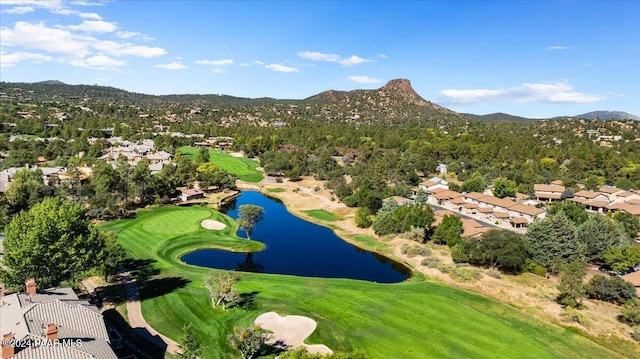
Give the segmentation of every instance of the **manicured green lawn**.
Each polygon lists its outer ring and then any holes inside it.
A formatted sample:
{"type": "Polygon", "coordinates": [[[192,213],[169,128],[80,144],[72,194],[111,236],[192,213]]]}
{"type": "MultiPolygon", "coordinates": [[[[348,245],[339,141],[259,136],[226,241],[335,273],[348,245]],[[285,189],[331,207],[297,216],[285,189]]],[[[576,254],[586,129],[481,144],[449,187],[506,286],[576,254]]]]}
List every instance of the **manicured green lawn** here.
{"type": "Polygon", "coordinates": [[[279,193],[287,191],[283,188],[267,188],[267,189],[268,192],[279,193]]]}
{"type": "Polygon", "coordinates": [[[382,243],[378,241],[374,238],[370,236],[366,235],[355,235],[351,237],[351,238],[360,243],[363,247],[374,250],[384,250],[388,248],[388,246],[384,243],[382,243]]]}
{"type": "Polygon", "coordinates": [[[117,231],[121,242],[131,256],[143,260],[150,260],[157,271],[142,289],[144,318],[156,329],[174,339],[181,337],[184,323],[193,323],[197,337],[205,348],[202,358],[232,358],[240,356],[226,344],[226,337],[235,325],[249,325],[259,314],[273,310],[284,315],[294,314],[309,316],[318,322],[317,329],[306,342],[325,344],[335,351],[362,350],[370,358],[597,358],[619,357],[570,330],[542,323],[494,300],[452,287],[415,278],[396,284],[380,284],[357,280],[313,278],[240,272],[239,290],[246,298],[242,306],[223,311],[212,307],[206,290],[202,285],[207,275],[215,270],[187,265],[178,260],[181,255],[197,248],[208,247],[221,247],[236,251],[249,251],[262,249],[260,243],[240,238],[235,235],[236,228],[232,219],[215,211],[201,207],[166,207],[141,212],[134,218],[103,224],[100,229],[117,231]],[[204,217],[224,222],[228,227],[221,231],[208,231],[196,225],[204,217]]]}
{"type": "MultiPolygon", "coordinates": [[[[255,183],[261,181],[263,178],[263,173],[255,169],[260,165],[256,161],[245,158],[231,156],[229,153],[222,151],[209,149],[210,162],[214,163],[221,168],[233,174],[237,175],[240,180],[255,183]]],[[[184,146],[179,148],[180,152],[192,159],[194,159],[198,152],[198,148],[184,146]]]]}
{"type": "Polygon", "coordinates": [[[303,212],[307,213],[310,216],[316,219],[326,221],[337,221],[342,220],[342,218],[336,215],[331,213],[324,210],[308,210],[303,212]]]}

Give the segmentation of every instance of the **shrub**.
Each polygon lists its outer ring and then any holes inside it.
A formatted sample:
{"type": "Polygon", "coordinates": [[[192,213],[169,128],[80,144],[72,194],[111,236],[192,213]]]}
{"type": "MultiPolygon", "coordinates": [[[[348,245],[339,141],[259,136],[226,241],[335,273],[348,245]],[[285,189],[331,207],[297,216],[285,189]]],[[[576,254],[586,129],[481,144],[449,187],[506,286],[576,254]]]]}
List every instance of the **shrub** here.
{"type": "Polygon", "coordinates": [[[541,276],[546,276],[547,272],[545,268],[534,261],[530,259],[526,258],[524,266],[524,271],[527,272],[535,274],[541,276]]]}
{"type": "Polygon", "coordinates": [[[487,276],[497,279],[501,279],[501,274],[498,270],[494,269],[489,269],[486,274],[487,274],[487,276]]]}
{"type": "Polygon", "coordinates": [[[617,277],[607,278],[598,274],[590,280],[586,287],[586,293],[588,298],[614,303],[623,304],[627,301],[635,297],[636,293],[634,285],[621,279],[623,278],[617,277]]]}
{"type": "Polygon", "coordinates": [[[406,239],[414,241],[420,243],[424,243],[425,241],[425,232],[424,228],[417,227],[413,226],[411,226],[410,230],[402,234],[402,237],[406,239]]]}
{"type": "Polygon", "coordinates": [[[632,338],[638,342],[640,342],[640,327],[638,326],[634,327],[632,337],[632,338]]]}
{"type": "Polygon", "coordinates": [[[414,257],[419,255],[422,256],[429,256],[431,255],[431,251],[427,248],[422,246],[404,244],[401,248],[401,254],[405,254],[409,257],[414,257]]]}
{"type": "Polygon", "coordinates": [[[451,249],[451,256],[454,262],[457,263],[463,263],[468,262],[469,258],[469,257],[463,248],[463,244],[456,244],[458,245],[454,245],[451,249]]]}
{"type": "Polygon", "coordinates": [[[622,307],[621,312],[618,318],[621,322],[625,323],[631,326],[635,326],[640,325],[640,306],[637,300],[634,299],[629,301],[622,307]]]}
{"type": "Polygon", "coordinates": [[[442,265],[442,261],[439,258],[430,256],[425,258],[421,261],[421,265],[426,266],[430,268],[438,268],[442,265]]]}
{"type": "Polygon", "coordinates": [[[590,326],[590,321],[585,317],[583,313],[579,312],[577,309],[568,307],[561,315],[561,320],[565,322],[573,323],[577,323],[585,327],[590,326]]]}
{"type": "Polygon", "coordinates": [[[472,268],[467,268],[461,267],[463,268],[455,268],[450,274],[451,278],[458,282],[474,282],[483,277],[479,270],[472,268]]]}
{"type": "Polygon", "coordinates": [[[455,265],[451,264],[444,264],[440,266],[439,265],[439,270],[443,273],[447,274],[451,273],[456,270],[456,269],[455,265]]]}

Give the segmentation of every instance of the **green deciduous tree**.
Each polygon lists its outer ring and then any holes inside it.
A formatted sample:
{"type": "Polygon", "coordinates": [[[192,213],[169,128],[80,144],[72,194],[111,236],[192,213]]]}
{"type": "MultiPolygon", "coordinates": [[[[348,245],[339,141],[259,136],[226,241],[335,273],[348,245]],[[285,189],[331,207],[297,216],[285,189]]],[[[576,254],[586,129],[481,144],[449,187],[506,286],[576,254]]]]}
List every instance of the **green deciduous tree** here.
{"type": "Polygon", "coordinates": [[[511,273],[522,273],[527,256],[527,242],[524,236],[509,230],[493,229],[484,233],[478,238],[469,238],[463,241],[460,245],[456,246],[463,252],[462,258],[466,258],[469,263],[497,268],[503,271],[511,273]]]}
{"type": "Polygon", "coordinates": [[[26,210],[42,199],[44,195],[45,187],[42,178],[42,171],[38,169],[32,171],[28,169],[23,169],[16,172],[11,181],[5,194],[7,200],[11,207],[12,211],[16,213],[23,210],[26,210]]]}
{"type": "Polygon", "coordinates": [[[221,305],[224,311],[228,304],[235,303],[240,299],[240,295],[235,288],[235,286],[239,281],[239,277],[229,272],[223,274],[217,273],[211,273],[204,282],[204,286],[208,289],[212,303],[215,306],[221,305]]]}
{"type": "Polygon", "coordinates": [[[494,180],[494,185],[493,192],[494,196],[499,197],[497,198],[513,197],[517,194],[517,186],[516,182],[507,179],[503,177],[501,177],[494,180]]]}
{"type": "Polygon", "coordinates": [[[614,219],[623,225],[626,235],[630,240],[635,240],[640,232],[640,216],[634,215],[624,212],[618,212],[613,215],[614,219]]]}
{"type": "Polygon", "coordinates": [[[228,341],[231,347],[239,351],[243,359],[250,359],[255,357],[265,345],[266,340],[268,340],[269,336],[266,331],[262,329],[259,325],[251,325],[253,326],[242,328],[244,327],[233,327],[233,333],[228,335],[228,341]]]}
{"type": "Polygon", "coordinates": [[[640,246],[628,246],[614,247],[607,251],[604,256],[605,263],[614,271],[620,273],[630,272],[636,266],[640,263],[640,246]]]}
{"type": "Polygon", "coordinates": [[[101,265],[104,243],[95,228],[89,224],[82,205],[74,203],[58,198],[48,198],[35,205],[27,212],[22,212],[13,218],[5,230],[6,237],[3,243],[4,247],[4,256],[3,263],[7,268],[3,275],[8,284],[17,285],[22,283],[28,278],[35,278],[45,287],[58,285],[63,281],[72,279],[82,271],[101,265]]]}
{"type": "Polygon", "coordinates": [[[454,214],[449,215],[445,215],[442,219],[441,223],[437,226],[435,228],[431,237],[431,239],[434,243],[441,244],[446,244],[450,247],[452,247],[459,243],[462,239],[462,234],[464,229],[463,224],[460,218],[454,214]]]}
{"type": "Polygon", "coordinates": [[[477,192],[482,193],[486,187],[486,182],[484,178],[484,177],[477,173],[473,175],[473,177],[463,183],[461,190],[468,193],[473,192],[477,192]]]}
{"type": "Polygon", "coordinates": [[[528,228],[526,237],[531,258],[537,263],[554,272],[558,270],[560,264],[566,264],[570,262],[584,259],[585,247],[576,237],[574,225],[562,211],[556,214],[547,216],[544,220],[534,221],[528,228]]]}
{"type": "Polygon", "coordinates": [[[553,204],[549,210],[548,209],[547,215],[554,215],[558,213],[558,212],[562,212],[572,221],[575,226],[578,226],[585,222],[589,217],[584,205],[580,203],[569,201],[561,201],[553,204]]]}
{"type": "Polygon", "coordinates": [[[585,245],[585,251],[586,259],[591,262],[597,262],[602,263],[604,260],[604,255],[610,248],[621,246],[630,243],[624,231],[624,226],[611,218],[600,214],[595,214],[579,226],[576,231],[577,239],[585,245]]]}
{"type": "Polygon", "coordinates": [[[237,222],[239,228],[243,229],[246,233],[249,240],[256,224],[264,218],[264,208],[256,205],[250,204],[244,204],[239,207],[238,217],[237,222]]]}

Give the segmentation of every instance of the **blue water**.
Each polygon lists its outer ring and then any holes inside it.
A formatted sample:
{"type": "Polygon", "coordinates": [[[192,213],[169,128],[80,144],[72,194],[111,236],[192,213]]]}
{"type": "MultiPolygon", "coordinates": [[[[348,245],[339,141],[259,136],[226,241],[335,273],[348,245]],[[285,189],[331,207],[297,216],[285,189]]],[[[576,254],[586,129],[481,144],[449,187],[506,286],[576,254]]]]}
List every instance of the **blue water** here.
{"type": "MultiPolygon", "coordinates": [[[[254,191],[245,191],[232,203],[226,213],[233,218],[237,218],[238,207],[243,204],[255,204],[265,208],[264,220],[256,225],[252,234],[252,239],[265,243],[267,248],[260,252],[251,254],[231,252],[213,249],[201,249],[182,256],[181,260],[189,264],[213,268],[313,277],[346,278],[388,283],[400,282],[410,277],[410,270],[405,266],[381,255],[361,249],[338,238],[332,230],[303,220],[290,214],[282,203],[254,191]]],[[[238,235],[245,236],[244,231],[240,230],[238,235]]]]}

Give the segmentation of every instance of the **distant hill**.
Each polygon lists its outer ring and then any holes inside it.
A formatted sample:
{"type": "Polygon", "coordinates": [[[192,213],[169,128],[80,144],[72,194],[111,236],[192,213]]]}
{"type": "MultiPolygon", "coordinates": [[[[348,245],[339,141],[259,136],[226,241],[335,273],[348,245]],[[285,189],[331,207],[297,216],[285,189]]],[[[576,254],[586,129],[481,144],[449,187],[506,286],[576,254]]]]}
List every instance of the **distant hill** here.
{"type": "Polygon", "coordinates": [[[630,114],[625,112],[617,111],[595,111],[575,116],[571,117],[578,118],[582,118],[591,120],[598,119],[604,120],[613,119],[629,119],[637,121],[640,121],[640,116],[630,114]]]}
{"type": "Polygon", "coordinates": [[[363,90],[341,91],[329,90],[302,100],[303,105],[322,106],[323,119],[357,120],[367,122],[400,123],[405,121],[429,122],[444,119],[451,119],[466,120],[467,118],[462,115],[426,100],[416,93],[408,79],[393,79],[382,87],[374,90],[363,90]]]}
{"type": "Polygon", "coordinates": [[[262,113],[262,115],[275,111],[273,118],[277,120],[307,119],[323,121],[334,121],[360,123],[383,123],[387,124],[420,123],[445,124],[453,120],[468,121],[469,118],[426,100],[416,93],[408,79],[390,80],[384,87],[373,90],[364,90],[342,91],[328,90],[305,99],[242,98],[225,95],[197,95],[193,94],[156,96],[130,92],[111,87],[92,85],[69,85],[58,81],[52,80],[35,83],[12,83],[0,82],[0,92],[18,88],[27,97],[37,101],[62,101],[81,102],[86,100],[143,106],[167,103],[178,104],[191,107],[238,108],[242,108],[242,112],[262,113]]]}
{"type": "Polygon", "coordinates": [[[527,122],[536,121],[540,119],[534,119],[512,115],[504,113],[495,113],[483,115],[479,115],[464,113],[463,115],[475,120],[481,121],[494,122],[527,122]]]}

